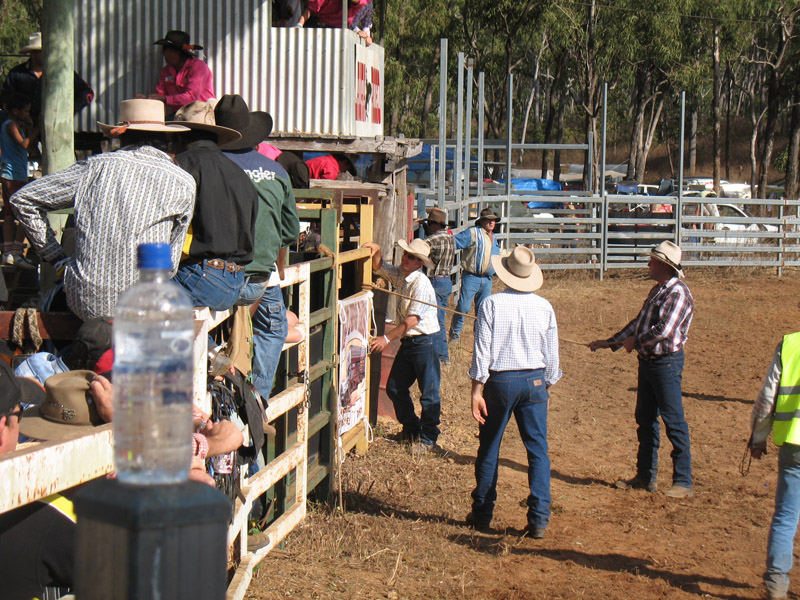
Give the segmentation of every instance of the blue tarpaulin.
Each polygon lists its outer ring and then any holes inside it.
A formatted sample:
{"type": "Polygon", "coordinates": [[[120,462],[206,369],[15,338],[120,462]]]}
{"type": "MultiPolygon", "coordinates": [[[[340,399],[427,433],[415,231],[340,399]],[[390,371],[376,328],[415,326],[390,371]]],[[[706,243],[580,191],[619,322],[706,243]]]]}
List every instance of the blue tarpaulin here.
{"type": "MultiPolygon", "coordinates": [[[[562,187],[560,183],[554,180],[542,179],[518,178],[511,178],[512,189],[518,191],[561,191],[562,187]]],[[[560,208],[561,202],[553,202],[531,201],[527,203],[528,208],[560,208]]],[[[503,180],[498,183],[505,183],[503,180]]]]}

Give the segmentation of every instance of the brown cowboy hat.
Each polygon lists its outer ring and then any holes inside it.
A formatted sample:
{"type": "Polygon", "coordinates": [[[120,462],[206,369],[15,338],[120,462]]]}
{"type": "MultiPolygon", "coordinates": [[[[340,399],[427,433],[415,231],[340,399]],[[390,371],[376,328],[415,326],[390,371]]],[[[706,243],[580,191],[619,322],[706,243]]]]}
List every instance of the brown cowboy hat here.
{"type": "Polygon", "coordinates": [[[536,264],[534,254],[529,248],[522,246],[517,246],[507,257],[495,255],[490,258],[497,275],[502,282],[516,291],[525,292],[532,292],[540,288],[543,282],[543,275],[540,267],[536,264]]]}
{"type": "Polygon", "coordinates": [[[93,371],[80,370],[68,371],[51,376],[45,382],[45,400],[39,405],[26,410],[20,422],[20,432],[27,437],[39,440],[50,440],[64,437],[72,433],[81,431],[81,428],[101,425],[105,423],[99,415],[95,404],[89,393],[90,384],[95,374],[93,371]]]}
{"type": "Polygon", "coordinates": [[[177,124],[188,128],[192,130],[198,130],[207,131],[217,135],[218,140],[217,145],[221,146],[235,142],[241,138],[241,134],[239,132],[229,128],[217,125],[215,119],[215,113],[214,109],[210,103],[201,101],[195,101],[178,109],[175,114],[174,120],[169,123],[173,124],[177,124]]]}
{"type": "Polygon", "coordinates": [[[417,219],[417,221],[422,222],[428,222],[437,223],[447,227],[447,213],[445,210],[438,208],[432,208],[427,210],[427,217],[423,219],[417,219]]]}
{"type": "Polygon", "coordinates": [[[179,133],[188,131],[189,128],[179,125],[165,123],[165,104],[157,100],[145,99],[130,99],[120,102],[119,121],[114,125],[97,122],[105,137],[118,137],[128,130],[157,132],[162,133],[179,133]]]}
{"type": "Polygon", "coordinates": [[[500,217],[494,214],[493,210],[489,208],[484,208],[480,213],[479,218],[475,220],[475,225],[480,225],[481,220],[488,220],[499,221],[500,217]]]}

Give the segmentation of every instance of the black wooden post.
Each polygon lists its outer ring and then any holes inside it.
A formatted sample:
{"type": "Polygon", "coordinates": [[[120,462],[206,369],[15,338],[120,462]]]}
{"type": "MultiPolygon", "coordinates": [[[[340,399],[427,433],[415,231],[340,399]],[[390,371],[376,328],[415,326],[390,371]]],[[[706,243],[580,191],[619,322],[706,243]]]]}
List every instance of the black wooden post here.
{"type": "Polygon", "coordinates": [[[76,597],[82,600],[114,600],[196,599],[222,600],[226,594],[227,528],[230,517],[230,502],[221,492],[201,483],[188,481],[180,484],[143,486],[126,485],[114,480],[100,480],[86,486],[75,498],[74,503],[78,520],[77,528],[75,582],[76,597]]]}

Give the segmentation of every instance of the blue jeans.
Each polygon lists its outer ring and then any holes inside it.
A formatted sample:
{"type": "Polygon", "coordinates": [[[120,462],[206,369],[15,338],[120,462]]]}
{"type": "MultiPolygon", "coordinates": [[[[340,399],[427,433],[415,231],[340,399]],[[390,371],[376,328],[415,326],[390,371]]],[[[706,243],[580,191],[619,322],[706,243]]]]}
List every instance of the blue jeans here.
{"type": "Polygon", "coordinates": [[[393,404],[396,417],[403,426],[404,434],[413,438],[419,438],[423,443],[432,444],[438,439],[441,407],[439,394],[440,378],[440,363],[435,354],[434,345],[435,333],[426,335],[408,336],[401,339],[401,346],[394,360],[386,385],[386,391],[393,404]],[[416,415],[409,390],[416,380],[421,393],[421,418],[416,415]]]}
{"type": "Polygon", "coordinates": [[[267,282],[251,283],[248,279],[246,282],[241,291],[238,299],[235,304],[238,306],[249,306],[257,302],[261,299],[267,288],[267,282]]]}
{"type": "MultiPolygon", "coordinates": [[[[479,276],[463,271],[462,272],[460,293],[456,311],[467,314],[471,307],[474,297],[475,303],[475,314],[477,315],[482,301],[491,294],[492,284],[492,277],[479,276]]],[[[451,321],[450,332],[450,339],[454,340],[459,337],[463,326],[464,317],[454,313],[451,321]]]]}
{"type": "Polygon", "coordinates": [[[479,521],[489,523],[492,519],[495,502],[497,497],[496,488],[498,476],[498,457],[503,434],[513,413],[524,445],[527,450],[529,494],[527,501],[527,521],[530,526],[536,528],[546,528],[549,522],[551,498],[550,491],[550,465],[547,440],[547,414],[549,394],[544,381],[544,369],[492,372],[484,388],[484,396],[488,413],[485,423],[479,427],[479,447],[475,464],[476,486],[472,493],[472,512],[479,521]]]}
{"type": "Polygon", "coordinates": [[[658,451],[660,443],[660,436],[658,418],[660,414],[665,426],[667,435],[673,447],[671,454],[673,461],[673,484],[692,488],[690,441],[688,426],[684,417],[681,393],[682,372],[684,363],[684,354],[682,350],[654,360],[639,359],[637,404],[635,414],[639,444],[637,462],[637,476],[646,481],[656,481],[658,465],[658,451]]]}
{"type": "MultiPolygon", "coordinates": [[[[438,306],[442,308],[446,308],[452,291],[452,282],[449,276],[432,278],[431,280],[435,293],[438,306]]],[[[449,355],[445,325],[445,310],[438,310],[439,332],[436,334],[435,347],[439,360],[444,361],[449,361],[449,355]]]]}
{"type": "Polygon", "coordinates": [[[286,317],[286,310],[280,286],[268,287],[262,296],[252,320],[253,331],[252,382],[257,391],[266,404],[270,396],[277,368],[288,331],[288,325],[286,317]]]}
{"type": "Polygon", "coordinates": [[[779,450],[779,468],[774,512],[768,537],[767,566],[764,576],[765,585],[772,594],[779,595],[787,592],[789,585],[788,573],[792,568],[794,539],[800,515],[800,446],[786,443],[779,450]]]}
{"type": "Polygon", "coordinates": [[[206,306],[213,310],[222,311],[232,308],[236,302],[244,285],[244,271],[233,273],[223,269],[211,268],[204,262],[183,266],[178,269],[173,281],[184,288],[190,295],[196,307],[206,306]]]}

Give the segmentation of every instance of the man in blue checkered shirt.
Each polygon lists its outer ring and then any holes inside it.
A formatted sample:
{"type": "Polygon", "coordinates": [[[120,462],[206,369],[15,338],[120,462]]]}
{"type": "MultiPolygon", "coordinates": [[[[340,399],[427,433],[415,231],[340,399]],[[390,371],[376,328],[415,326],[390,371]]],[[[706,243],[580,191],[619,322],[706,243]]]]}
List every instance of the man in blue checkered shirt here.
{"type": "Polygon", "coordinates": [[[497,495],[496,490],[499,450],[505,428],[513,413],[528,455],[528,476],[530,492],[527,501],[527,532],[536,539],[544,537],[550,515],[550,466],[547,441],[547,415],[550,386],[560,379],[557,324],[553,309],[548,301],[533,293],[542,285],[543,277],[531,249],[519,246],[508,257],[492,256],[493,267],[506,289],[485,299],[480,306],[474,332],[474,353],[469,375],[472,380],[472,414],[479,424],[479,448],[475,465],[476,487],[472,493],[473,505],[466,522],[479,529],[489,529],[497,495]]]}

